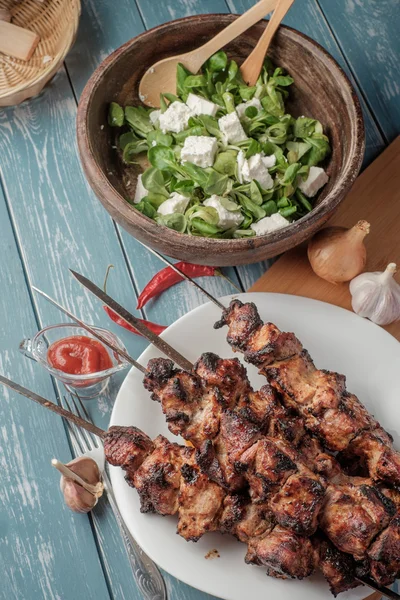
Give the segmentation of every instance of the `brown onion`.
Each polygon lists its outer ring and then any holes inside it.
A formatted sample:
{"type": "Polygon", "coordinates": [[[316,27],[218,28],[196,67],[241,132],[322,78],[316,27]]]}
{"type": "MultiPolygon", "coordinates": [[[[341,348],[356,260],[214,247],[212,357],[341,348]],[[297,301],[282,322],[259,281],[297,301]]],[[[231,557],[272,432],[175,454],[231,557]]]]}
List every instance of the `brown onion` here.
{"type": "Polygon", "coordinates": [[[310,241],[308,247],[308,257],[313,271],[320,277],[332,283],[348,282],[363,271],[366,263],[366,249],[363,240],[370,230],[370,224],[362,219],[350,229],[339,227],[329,227],[321,230],[310,241]]]}

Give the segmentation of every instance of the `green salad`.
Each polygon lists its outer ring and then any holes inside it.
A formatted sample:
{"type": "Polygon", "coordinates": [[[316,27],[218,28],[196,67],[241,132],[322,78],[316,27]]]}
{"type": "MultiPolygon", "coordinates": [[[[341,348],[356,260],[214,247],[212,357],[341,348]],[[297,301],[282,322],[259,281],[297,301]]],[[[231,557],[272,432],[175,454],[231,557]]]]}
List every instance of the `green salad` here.
{"type": "Polygon", "coordinates": [[[285,103],[294,80],[280,68],[275,68],[267,58],[256,86],[249,87],[244,82],[237,64],[221,50],[205,63],[200,74],[193,75],[182,65],[177,66],[177,95],[167,93],[160,96],[160,109],[111,104],[109,110],[109,125],[122,129],[118,136],[118,147],[125,164],[143,164],[142,153],[147,156],[149,166],[137,179],[135,199],[128,200],[136,209],[160,224],[182,233],[215,238],[240,238],[267,234],[300,218],[312,210],[315,196],[328,179],[324,169],[318,166],[330,153],[329,141],[319,121],[306,116],[295,118],[285,111],[285,103]]]}

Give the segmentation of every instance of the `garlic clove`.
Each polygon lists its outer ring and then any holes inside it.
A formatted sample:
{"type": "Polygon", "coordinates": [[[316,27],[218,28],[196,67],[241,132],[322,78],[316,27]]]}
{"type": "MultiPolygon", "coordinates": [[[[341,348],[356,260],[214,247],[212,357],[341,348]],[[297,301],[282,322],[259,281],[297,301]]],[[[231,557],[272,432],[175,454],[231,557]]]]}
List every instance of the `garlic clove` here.
{"type": "Polygon", "coordinates": [[[396,271],[396,267],[395,263],[389,263],[385,271],[379,272],[364,273],[352,280],[349,287],[352,298],[352,308],[357,314],[370,320],[379,325],[387,325],[395,321],[400,320],[400,285],[394,280],[393,276],[396,271]]]}
{"type": "Polygon", "coordinates": [[[95,507],[98,501],[98,498],[86,490],[79,484],[63,476],[60,478],[60,487],[62,492],[63,492],[65,504],[73,511],[79,513],[88,513],[95,507]]]}
{"type": "Polygon", "coordinates": [[[56,467],[62,474],[60,482],[60,488],[63,493],[65,502],[68,507],[75,512],[86,513],[93,509],[96,505],[103,492],[103,485],[101,482],[101,475],[97,462],[92,458],[87,456],[83,456],[75,459],[66,465],[55,459],[52,460],[52,465],[56,467]]]}

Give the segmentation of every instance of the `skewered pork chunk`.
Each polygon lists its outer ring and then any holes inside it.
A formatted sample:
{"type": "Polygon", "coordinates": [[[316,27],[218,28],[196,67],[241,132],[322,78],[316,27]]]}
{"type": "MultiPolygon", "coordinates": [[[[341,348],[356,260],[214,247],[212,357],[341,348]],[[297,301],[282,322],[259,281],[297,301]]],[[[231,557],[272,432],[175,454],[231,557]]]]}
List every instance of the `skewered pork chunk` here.
{"type": "Polygon", "coordinates": [[[339,550],[351,554],[358,560],[363,559],[372,541],[389,523],[395,512],[394,504],[373,487],[364,484],[356,486],[351,483],[344,483],[339,485],[328,486],[324,501],[324,506],[321,512],[320,525],[322,529],[339,550]]]}
{"type": "Polygon", "coordinates": [[[313,539],[313,543],[317,556],[316,561],[324,576],[328,582],[331,592],[335,597],[340,593],[356,587],[360,584],[354,577],[355,568],[355,564],[352,557],[339,551],[323,534],[319,533],[313,539]]]}
{"type": "Polygon", "coordinates": [[[309,538],[300,536],[295,536],[289,531],[277,525],[271,533],[252,539],[248,545],[248,551],[245,559],[247,563],[251,564],[267,566],[267,575],[283,579],[293,578],[298,579],[302,579],[311,575],[315,570],[316,566],[315,557],[312,544],[309,538]]]}
{"type": "Polygon", "coordinates": [[[110,428],[104,441],[104,448],[107,459],[110,464],[116,466],[120,466],[126,473],[126,479],[129,483],[133,477],[137,469],[143,462],[146,457],[155,449],[152,440],[140,430],[133,426],[129,427],[123,427],[115,426],[110,428]]]}
{"type": "Polygon", "coordinates": [[[317,370],[307,352],[293,333],[284,333],[271,323],[263,324],[254,303],[245,304],[235,299],[224,312],[220,321],[215,324],[216,328],[228,325],[227,339],[233,349],[244,353],[245,360],[258,366],[263,374],[267,376],[269,381],[282,396],[283,402],[303,416],[306,429],[320,438],[329,449],[335,451],[346,451],[347,456],[351,454],[363,460],[368,469],[370,477],[376,481],[386,481],[392,484],[400,484],[400,457],[391,446],[391,438],[367,411],[355,396],[346,391],[344,377],[335,373],[317,370]]]}
{"type": "Polygon", "coordinates": [[[370,572],[373,578],[382,585],[390,585],[399,576],[400,570],[400,512],[397,512],[396,516],[392,519],[389,525],[375,540],[370,547],[367,553],[369,564],[370,572]]]}

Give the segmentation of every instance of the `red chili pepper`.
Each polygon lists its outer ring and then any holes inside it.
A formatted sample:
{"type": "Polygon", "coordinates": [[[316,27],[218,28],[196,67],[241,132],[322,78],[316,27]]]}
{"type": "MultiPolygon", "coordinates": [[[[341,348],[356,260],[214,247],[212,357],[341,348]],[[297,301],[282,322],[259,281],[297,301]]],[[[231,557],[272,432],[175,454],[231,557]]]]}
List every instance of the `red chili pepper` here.
{"type": "MultiPolygon", "coordinates": [[[[118,315],[111,309],[107,306],[103,306],[104,310],[113,322],[137,335],[141,335],[137,330],[118,315]]],[[[157,335],[161,334],[167,327],[146,320],[140,319],[143,324],[154,333],[157,335]]]]}
{"type": "MultiPolygon", "coordinates": [[[[185,279],[183,278],[170,267],[165,267],[154,276],[145,287],[138,298],[137,310],[143,308],[149,300],[157,296],[162,292],[185,279]]],[[[215,267],[205,266],[183,262],[179,262],[175,264],[181,271],[192,278],[207,276],[220,276],[228,280],[233,285],[233,283],[220,272],[220,270],[215,267]]]]}

